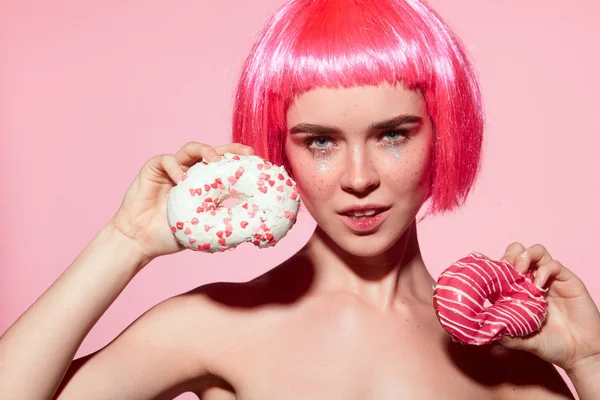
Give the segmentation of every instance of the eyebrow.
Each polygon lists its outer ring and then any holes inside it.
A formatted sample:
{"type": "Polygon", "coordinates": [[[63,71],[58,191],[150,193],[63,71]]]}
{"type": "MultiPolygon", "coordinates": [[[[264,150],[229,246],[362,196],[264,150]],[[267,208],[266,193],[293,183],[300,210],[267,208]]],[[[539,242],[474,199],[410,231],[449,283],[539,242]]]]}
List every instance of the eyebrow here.
{"type": "MultiPolygon", "coordinates": [[[[370,124],[370,130],[377,130],[392,129],[405,124],[422,123],[422,118],[418,116],[407,114],[403,114],[390,119],[370,124]]],[[[332,135],[342,133],[339,129],[334,127],[323,125],[306,123],[302,123],[296,125],[289,130],[290,134],[305,133],[320,135],[332,135]]]]}

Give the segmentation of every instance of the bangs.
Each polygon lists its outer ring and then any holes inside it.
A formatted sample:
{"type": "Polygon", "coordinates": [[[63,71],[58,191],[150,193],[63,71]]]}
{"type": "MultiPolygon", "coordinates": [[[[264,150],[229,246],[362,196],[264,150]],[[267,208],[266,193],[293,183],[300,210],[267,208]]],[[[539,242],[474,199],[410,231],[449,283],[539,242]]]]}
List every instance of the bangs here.
{"type": "Polygon", "coordinates": [[[371,0],[367,8],[362,1],[354,0],[340,0],[325,2],[313,2],[300,12],[293,25],[281,32],[280,43],[290,43],[289,47],[273,55],[268,73],[272,73],[270,92],[286,99],[318,87],[348,87],[386,83],[393,84],[400,82],[410,88],[425,86],[432,78],[432,68],[424,54],[430,53],[418,30],[412,29],[401,14],[402,9],[397,6],[392,7],[390,2],[371,0]]]}

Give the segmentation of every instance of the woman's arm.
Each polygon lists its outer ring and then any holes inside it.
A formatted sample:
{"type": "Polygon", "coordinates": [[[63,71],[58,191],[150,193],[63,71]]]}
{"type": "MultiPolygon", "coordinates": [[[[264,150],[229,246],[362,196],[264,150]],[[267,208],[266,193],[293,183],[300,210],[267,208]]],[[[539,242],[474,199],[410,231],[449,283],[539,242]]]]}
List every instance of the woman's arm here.
{"type": "Polygon", "coordinates": [[[0,400],[23,399],[49,399],[56,390],[83,340],[95,324],[135,275],[146,263],[141,247],[134,241],[124,236],[109,223],[99,233],[55,283],[34,303],[0,339],[0,400]]]}
{"type": "MultiPolygon", "coordinates": [[[[0,400],[21,400],[50,399],[61,383],[77,350],[89,331],[131,280],[144,266],[157,257],[178,252],[183,249],[171,233],[166,216],[166,204],[169,191],[180,180],[187,169],[200,160],[215,161],[225,152],[253,155],[253,149],[237,144],[233,144],[216,148],[191,141],[176,153],[156,156],[146,162],[126,193],[119,209],[109,224],[105,226],[64,273],[20,318],[0,339],[0,400]]],[[[94,382],[94,392],[102,398],[115,398],[119,395],[101,397],[115,388],[116,380],[107,378],[123,371],[133,371],[135,364],[145,365],[154,363],[158,369],[123,388],[130,393],[135,389],[132,385],[150,382],[158,386],[154,390],[158,392],[183,377],[168,364],[155,361],[161,359],[172,338],[181,339],[169,332],[171,313],[156,311],[147,314],[121,335],[107,349],[94,357],[93,368],[85,367],[86,371],[93,370],[101,379],[96,382],[94,374],[77,374],[76,383],[69,384],[65,390],[74,390],[72,398],[81,398],[83,392],[94,382]],[[171,376],[169,381],[157,378],[162,367],[171,376]],[[136,340],[145,341],[151,347],[139,352],[145,346],[135,346],[136,340]],[[159,327],[167,320],[165,330],[159,327]],[[129,358],[134,364],[125,363],[129,358]]],[[[172,309],[166,305],[156,310],[172,309]]],[[[69,381],[74,371],[69,371],[69,381]]]]}
{"type": "Polygon", "coordinates": [[[566,371],[574,386],[579,396],[580,400],[592,400],[600,398],[600,354],[593,359],[586,360],[585,365],[578,366],[570,370],[566,371]]]}

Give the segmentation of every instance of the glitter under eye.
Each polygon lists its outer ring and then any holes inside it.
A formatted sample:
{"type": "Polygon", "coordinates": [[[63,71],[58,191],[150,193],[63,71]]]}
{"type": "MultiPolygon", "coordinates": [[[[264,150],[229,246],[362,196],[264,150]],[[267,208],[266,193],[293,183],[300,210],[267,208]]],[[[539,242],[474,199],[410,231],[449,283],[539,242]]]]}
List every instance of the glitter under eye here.
{"type": "Polygon", "coordinates": [[[317,166],[317,172],[322,173],[326,173],[329,171],[328,160],[327,158],[321,158],[317,166]]]}
{"type": "Polygon", "coordinates": [[[401,154],[401,147],[397,144],[386,144],[385,147],[390,153],[392,157],[395,161],[399,161],[402,159],[401,154]]]}

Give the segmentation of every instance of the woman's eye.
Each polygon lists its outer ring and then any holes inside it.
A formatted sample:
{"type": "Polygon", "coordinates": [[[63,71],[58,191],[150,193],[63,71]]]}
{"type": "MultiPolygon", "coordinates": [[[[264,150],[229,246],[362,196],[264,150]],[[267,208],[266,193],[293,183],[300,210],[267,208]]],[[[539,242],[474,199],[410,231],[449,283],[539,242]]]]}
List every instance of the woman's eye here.
{"type": "Polygon", "coordinates": [[[396,140],[402,137],[403,136],[403,132],[399,131],[389,131],[391,132],[386,132],[384,135],[385,138],[389,140],[396,140]]]}
{"type": "Polygon", "coordinates": [[[329,144],[330,140],[329,138],[325,137],[317,137],[313,139],[313,143],[315,146],[316,147],[325,147],[329,144]]]}

